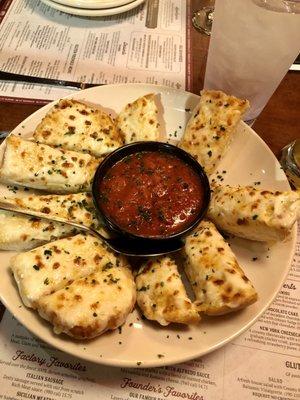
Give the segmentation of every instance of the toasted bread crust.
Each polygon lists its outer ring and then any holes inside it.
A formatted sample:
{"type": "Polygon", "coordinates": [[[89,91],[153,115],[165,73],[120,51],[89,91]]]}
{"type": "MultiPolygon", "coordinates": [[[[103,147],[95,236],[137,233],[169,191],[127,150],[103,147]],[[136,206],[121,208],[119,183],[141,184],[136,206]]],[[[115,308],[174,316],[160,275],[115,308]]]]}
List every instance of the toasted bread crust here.
{"type": "Polygon", "coordinates": [[[182,139],[179,144],[180,147],[195,157],[205,170],[207,174],[211,174],[216,168],[223,155],[229,146],[237,126],[243,116],[250,106],[248,100],[242,100],[235,97],[227,95],[221,91],[203,90],[201,96],[199,103],[193,111],[192,116],[187,125],[182,139]]]}
{"type": "Polygon", "coordinates": [[[137,99],[133,102],[126,105],[116,119],[116,125],[119,133],[123,138],[126,144],[138,141],[155,141],[159,140],[159,124],[157,116],[158,112],[155,102],[155,94],[148,94],[137,99]]]}
{"type": "Polygon", "coordinates": [[[85,152],[95,156],[99,157],[116,149],[123,144],[122,138],[118,133],[114,122],[110,116],[103,111],[97,109],[75,100],[63,99],[58,102],[46,115],[39,124],[34,133],[34,140],[50,145],[62,147],[69,150],[74,150],[80,152],[85,152]]]}
{"type": "Polygon", "coordinates": [[[257,298],[257,293],[249,279],[245,275],[237,260],[229,246],[217,230],[212,222],[206,221],[202,221],[197,228],[191,235],[187,237],[184,250],[185,256],[185,270],[194,292],[197,300],[195,304],[199,310],[209,315],[219,315],[243,308],[255,302],[257,298]]]}

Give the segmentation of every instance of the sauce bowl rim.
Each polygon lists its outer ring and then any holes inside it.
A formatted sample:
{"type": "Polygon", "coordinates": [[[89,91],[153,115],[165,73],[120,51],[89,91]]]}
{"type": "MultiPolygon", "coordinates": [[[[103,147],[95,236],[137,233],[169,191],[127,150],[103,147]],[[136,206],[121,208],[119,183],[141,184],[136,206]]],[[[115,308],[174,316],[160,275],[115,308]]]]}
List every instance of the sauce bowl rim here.
{"type": "Polygon", "coordinates": [[[117,236],[122,236],[127,239],[139,241],[166,241],[174,239],[183,238],[199,224],[204,217],[210,202],[211,192],[208,178],[203,168],[194,157],[182,149],[171,144],[157,141],[140,141],[128,144],[120,147],[107,155],[99,165],[95,173],[92,185],[92,195],[94,204],[101,221],[103,221],[105,226],[112,235],[117,236]],[[112,166],[126,157],[133,154],[144,151],[154,152],[159,151],[174,155],[193,169],[199,177],[203,190],[203,205],[196,215],[192,222],[179,232],[161,236],[139,235],[129,232],[122,228],[105,213],[101,206],[99,186],[101,181],[112,166]]]}

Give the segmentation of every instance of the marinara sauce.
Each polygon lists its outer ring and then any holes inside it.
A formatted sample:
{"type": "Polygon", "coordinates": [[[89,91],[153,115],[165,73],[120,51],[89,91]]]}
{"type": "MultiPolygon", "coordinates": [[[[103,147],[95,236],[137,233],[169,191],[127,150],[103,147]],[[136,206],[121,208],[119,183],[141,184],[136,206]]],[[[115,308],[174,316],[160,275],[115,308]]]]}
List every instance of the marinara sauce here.
{"type": "Polygon", "coordinates": [[[200,178],[192,168],[179,158],[166,152],[154,151],[141,151],[125,157],[110,168],[103,178],[99,186],[101,206],[103,211],[114,223],[127,232],[140,236],[151,237],[162,237],[177,233],[188,227],[202,208],[204,191],[200,178]]]}

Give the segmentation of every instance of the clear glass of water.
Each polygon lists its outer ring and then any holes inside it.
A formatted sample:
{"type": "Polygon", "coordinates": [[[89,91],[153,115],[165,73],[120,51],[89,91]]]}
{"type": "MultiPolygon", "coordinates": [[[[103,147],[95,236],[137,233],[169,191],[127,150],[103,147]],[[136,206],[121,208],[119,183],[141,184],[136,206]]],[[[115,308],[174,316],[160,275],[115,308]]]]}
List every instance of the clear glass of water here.
{"type": "Polygon", "coordinates": [[[300,6],[300,1],[274,0],[216,0],[212,28],[212,32],[208,55],[204,86],[208,89],[219,89],[242,98],[246,98],[250,101],[251,107],[246,119],[253,120],[258,116],[296,58],[300,51],[300,14],[296,14],[296,8],[291,6],[300,6]],[[286,8],[289,2],[290,7],[286,8]]]}

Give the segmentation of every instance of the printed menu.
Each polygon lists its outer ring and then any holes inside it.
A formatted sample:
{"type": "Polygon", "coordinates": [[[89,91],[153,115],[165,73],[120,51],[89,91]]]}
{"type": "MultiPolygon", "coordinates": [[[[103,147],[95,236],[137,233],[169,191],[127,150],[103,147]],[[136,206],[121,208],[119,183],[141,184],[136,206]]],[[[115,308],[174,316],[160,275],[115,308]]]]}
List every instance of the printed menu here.
{"type": "Polygon", "coordinates": [[[92,400],[100,399],[107,400],[162,400],[166,399],[209,400],[255,399],[290,400],[300,399],[300,232],[299,226],[297,247],[289,274],[276,299],[262,317],[246,332],[230,343],[218,350],[202,357],[182,364],[148,369],[140,367],[133,369],[110,367],[94,364],[73,357],[51,347],[32,335],[11,315],[6,311],[0,325],[0,399],[9,400],[29,399],[44,400],[70,399],[75,400],[87,399],[92,400]]]}
{"type": "MultiPolygon", "coordinates": [[[[4,0],[0,7],[0,71],[70,81],[105,84],[137,82],[160,84],[185,90],[186,70],[186,0],[149,0],[131,11],[117,15],[105,17],[81,17],[57,11],[38,0],[4,0]]],[[[0,81],[0,101],[24,100],[29,103],[31,99],[49,101],[71,93],[74,89],[44,85],[0,81]]]]}

